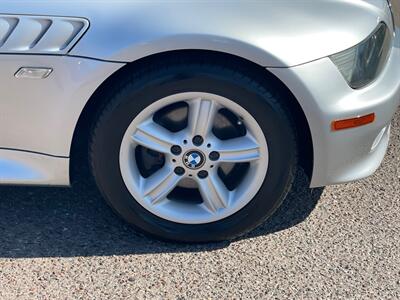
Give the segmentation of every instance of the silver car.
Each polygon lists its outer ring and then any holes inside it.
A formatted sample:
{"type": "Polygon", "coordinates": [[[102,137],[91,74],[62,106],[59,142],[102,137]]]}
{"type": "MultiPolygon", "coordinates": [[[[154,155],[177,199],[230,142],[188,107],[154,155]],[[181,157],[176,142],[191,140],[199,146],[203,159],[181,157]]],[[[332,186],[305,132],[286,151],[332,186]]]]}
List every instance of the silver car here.
{"type": "Polygon", "coordinates": [[[51,0],[11,1],[3,0],[0,4],[0,182],[4,184],[69,186],[79,164],[88,163],[98,188],[112,208],[124,219],[137,228],[162,239],[192,242],[215,241],[234,238],[247,232],[263,222],[277,209],[291,189],[299,167],[303,168],[309,177],[310,188],[352,181],[371,175],[379,166],[386,152],[390,133],[390,123],[400,101],[400,6],[398,0],[349,0],[193,1],[61,1],[51,0]],[[79,153],[86,153],[86,160],[78,160],[79,153]]]}

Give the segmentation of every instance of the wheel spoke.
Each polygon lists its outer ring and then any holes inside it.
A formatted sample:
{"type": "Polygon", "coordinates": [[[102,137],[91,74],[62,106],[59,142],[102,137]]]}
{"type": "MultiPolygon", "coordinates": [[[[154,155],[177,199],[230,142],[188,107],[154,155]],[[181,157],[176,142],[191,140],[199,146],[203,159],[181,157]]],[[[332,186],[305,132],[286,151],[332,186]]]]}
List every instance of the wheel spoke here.
{"type": "Polygon", "coordinates": [[[188,118],[189,120],[189,130],[191,135],[194,136],[199,135],[203,137],[207,136],[207,134],[211,131],[215,115],[217,111],[217,107],[213,101],[198,98],[190,101],[189,104],[189,114],[188,118]]]}
{"type": "Polygon", "coordinates": [[[139,125],[136,130],[132,137],[133,141],[147,148],[163,153],[169,153],[171,148],[174,144],[174,134],[163,127],[157,124],[151,120],[149,120],[139,125]]]}
{"type": "Polygon", "coordinates": [[[218,151],[220,155],[219,161],[224,162],[232,162],[236,163],[243,162],[247,162],[259,159],[260,157],[260,148],[257,142],[250,136],[246,135],[247,136],[221,141],[217,147],[216,151],[218,151]]]}
{"type": "Polygon", "coordinates": [[[231,193],[225,186],[221,180],[215,172],[206,178],[198,180],[199,188],[203,201],[203,203],[208,210],[214,213],[221,208],[225,208],[229,205],[229,201],[231,193]]]}
{"type": "Polygon", "coordinates": [[[148,178],[144,179],[142,177],[141,189],[145,199],[153,204],[158,204],[164,201],[170,192],[175,188],[179,181],[180,181],[181,177],[175,174],[171,168],[166,166],[148,178]]]}

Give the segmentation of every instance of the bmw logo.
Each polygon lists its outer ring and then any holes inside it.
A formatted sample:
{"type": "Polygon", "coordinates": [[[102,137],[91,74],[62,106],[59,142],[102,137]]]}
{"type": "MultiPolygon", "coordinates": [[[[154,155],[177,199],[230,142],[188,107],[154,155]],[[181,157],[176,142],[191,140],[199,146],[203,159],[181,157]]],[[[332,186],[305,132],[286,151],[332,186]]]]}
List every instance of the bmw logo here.
{"type": "Polygon", "coordinates": [[[205,162],[205,157],[203,153],[197,150],[191,150],[187,152],[186,152],[183,157],[183,161],[186,167],[190,168],[191,169],[197,169],[203,166],[205,162]]]}

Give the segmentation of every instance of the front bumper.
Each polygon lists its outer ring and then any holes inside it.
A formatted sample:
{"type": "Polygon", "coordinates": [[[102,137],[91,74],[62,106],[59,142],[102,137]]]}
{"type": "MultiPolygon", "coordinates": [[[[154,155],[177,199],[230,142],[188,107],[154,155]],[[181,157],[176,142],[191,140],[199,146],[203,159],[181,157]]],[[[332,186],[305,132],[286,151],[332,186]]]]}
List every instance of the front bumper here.
{"type": "Polygon", "coordinates": [[[380,165],[386,152],[390,133],[390,122],[400,103],[400,36],[399,27],[397,30],[394,45],[385,68],[374,82],[362,89],[354,90],[350,88],[341,74],[328,57],[306,64],[290,68],[269,68],[292,92],[302,107],[308,121],[311,131],[314,154],[313,174],[311,180],[311,187],[323,186],[352,181],[371,175],[380,165]],[[339,131],[332,131],[331,124],[332,120],[346,119],[375,112],[376,120],[371,124],[356,128],[339,131]]]}

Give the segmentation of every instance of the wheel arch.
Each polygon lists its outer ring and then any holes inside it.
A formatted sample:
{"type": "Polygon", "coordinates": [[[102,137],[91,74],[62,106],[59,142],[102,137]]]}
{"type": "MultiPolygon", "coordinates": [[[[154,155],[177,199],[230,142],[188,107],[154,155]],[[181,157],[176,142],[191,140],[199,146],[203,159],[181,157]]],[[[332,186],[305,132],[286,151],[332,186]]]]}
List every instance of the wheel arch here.
{"type": "Polygon", "coordinates": [[[296,126],[305,130],[297,130],[297,134],[299,149],[299,163],[305,171],[309,178],[312,178],[313,162],[313,145],[311,133],[307,119],[303,110],[298,101],[286,85],[279,79],[265,68],[257,63],[235,55],[227,53],[207,50],[176,50],[153,54],[128,63],[107,78],[103,82],[94,92],[85,105],[80,115],[74,131],[70,152],[70,177],[71,183],[76,182],[75,177],[78,170],[84,162],[87,166],[88,159],[87,155],[88,143],[90,139],[91,128],[99,112],[106,102],[107,94],[128,77],[130,73],[135,72],[149,65],[158,61],[183,60],[191,60],[203,62],[213,62],[233,67],[238,70],[245,72],[256,78],[261,84],[265,84],[273,82],[273,86],[278,89],[278,92],[285,95],[284,100],[290,110],[296,126]]]}

